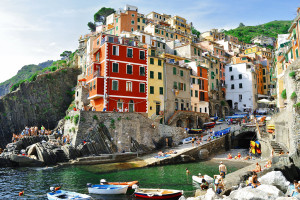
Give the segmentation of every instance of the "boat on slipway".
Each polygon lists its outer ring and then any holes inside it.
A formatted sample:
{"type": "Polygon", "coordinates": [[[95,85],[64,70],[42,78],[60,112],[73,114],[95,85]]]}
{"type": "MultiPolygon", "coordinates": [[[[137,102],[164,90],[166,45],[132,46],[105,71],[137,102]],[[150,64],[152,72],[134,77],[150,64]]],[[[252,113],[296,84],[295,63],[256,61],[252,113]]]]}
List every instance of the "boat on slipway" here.
{"type": "Polygon", "coordinates": [[[201,176],[202,175],[197,176],[193,175],[192,178],[192,180],[200,184],[202,184],[203,177],[209,184],[213,183],[214,179],[211,177],[207,175],[201,176]]]}
{"type": "Polygon", "coordinates": [[[155,189],[141,188],[137,188],[134,194],[136,198],[141,199],[164,199],[173,200],[177,200],[183,195],[183,191],[181,190],[162,189],[155,189]]]}

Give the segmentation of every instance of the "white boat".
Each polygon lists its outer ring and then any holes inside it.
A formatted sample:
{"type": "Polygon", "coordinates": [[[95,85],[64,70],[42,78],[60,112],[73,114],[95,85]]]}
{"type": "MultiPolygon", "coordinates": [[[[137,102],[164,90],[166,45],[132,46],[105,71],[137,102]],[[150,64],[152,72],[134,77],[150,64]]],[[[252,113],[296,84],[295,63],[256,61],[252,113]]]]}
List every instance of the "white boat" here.
{"type": "Polygon", "coordinates": [[[183,195],[183,191],[181,190],[160,189],[155,189],[141,188],[137,188],[134,194],[136,196],[134,197],[145,199],[168,199],[177,200],[183,195]]]}
{"type": "Polygon", "coordinates": [[[87,184],[89,193],[92,194],[126,194],[127,190],[129,186],[130,185],[97,185],[87,184]]]}
{"type": "Polygon", "coordinates": [[[52,189],[52,192],[47,193],[48,200],[69,200],[73,199],[80,200],[91,200],[92,198],[91,196],[84,194],[69,191],[61,190],[53,191],[52,189]]]}
{"type": "MultiPolygon", "coordinates": [[[[193,175],[192,178],[192,180],[200,184],[202,184],[202,179],[204,178],[197,176],[193,175]]],[[[210,184],[213,183],[214,179],[211,177],[207,175],[205,175],[203,176],[206,181],[210,184]]]]}
{"type": "Polygon", "coordinates": [[[186,144],[192,142],[192,137],[189,137],[182,140],[183,145],[184,144],[186,144]]]}

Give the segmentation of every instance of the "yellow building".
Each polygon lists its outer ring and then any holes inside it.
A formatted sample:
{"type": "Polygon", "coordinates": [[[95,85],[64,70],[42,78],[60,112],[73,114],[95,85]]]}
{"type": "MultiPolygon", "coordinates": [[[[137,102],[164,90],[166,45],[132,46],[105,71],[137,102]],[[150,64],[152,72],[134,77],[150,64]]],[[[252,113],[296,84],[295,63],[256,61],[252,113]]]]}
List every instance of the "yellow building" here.
{"type": "Polygon", "coordinates": [[[167,21],[171,26],[173,28],[176,30],[182,31],[183,32],[187,34],[190,34],[191,32],[191,26],[188,24],[187,23],[186,19],[182,17],[176,15],[174,16],[167,20],[167,21]]]}
{"type": "Polygon", "coordinates": [[[157,49],[153,47],[148,49],[148,117],[152,119],[156,119],[160,118],[161,115],[164,110],[164,92],[165,94],[164,87],[164,69],[164,59],[158,56],[158,52],[155,50],[157,49]]]}
{"type": "Polygon", "coordinates": [[[255,46],[245,49],[245,54],[248,55],[246,54],[256,53],[262,50],[261,49],[261,48],[257,46],[255,46]]]}
{"type": "Polygon", "coordinates": [[[137,22],[137,30],[141,31],[145,31],[144,30],[146,26],[146,20],[147,20],[143,14],[138,13],[137,22]]]}

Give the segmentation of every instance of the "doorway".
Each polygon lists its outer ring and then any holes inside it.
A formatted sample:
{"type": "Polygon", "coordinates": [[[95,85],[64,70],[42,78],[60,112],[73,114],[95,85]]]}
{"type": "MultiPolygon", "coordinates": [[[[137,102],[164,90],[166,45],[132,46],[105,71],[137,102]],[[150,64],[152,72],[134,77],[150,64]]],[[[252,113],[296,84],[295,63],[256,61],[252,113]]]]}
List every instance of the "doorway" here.
{"type": "Polygon", "coordinates": [[[160,115],[160,103],[156,103],[156,115],[160,115]]]}

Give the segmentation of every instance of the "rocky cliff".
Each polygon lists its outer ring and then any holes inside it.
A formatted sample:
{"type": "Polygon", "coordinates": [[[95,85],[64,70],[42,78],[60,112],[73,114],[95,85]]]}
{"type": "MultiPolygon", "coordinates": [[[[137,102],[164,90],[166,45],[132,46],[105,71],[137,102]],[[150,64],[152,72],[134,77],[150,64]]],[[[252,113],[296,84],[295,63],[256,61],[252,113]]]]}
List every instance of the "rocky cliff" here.
{"type": "Polygon", "coordinates": [[[12,133],[19,133],[26,126],[39,126],[43,125],[48,129],[54,129],[58,121],[65,116],[65,112],[72,101],[72,88],[76,86],[77,77],[80,72],[78,69],[72,68],[63,68],[54,72],[38,76],[35,81],[21,84],[17,90],[6,95],[0,99],[0,147],[4,147],[11,139],[12,133]]]}

